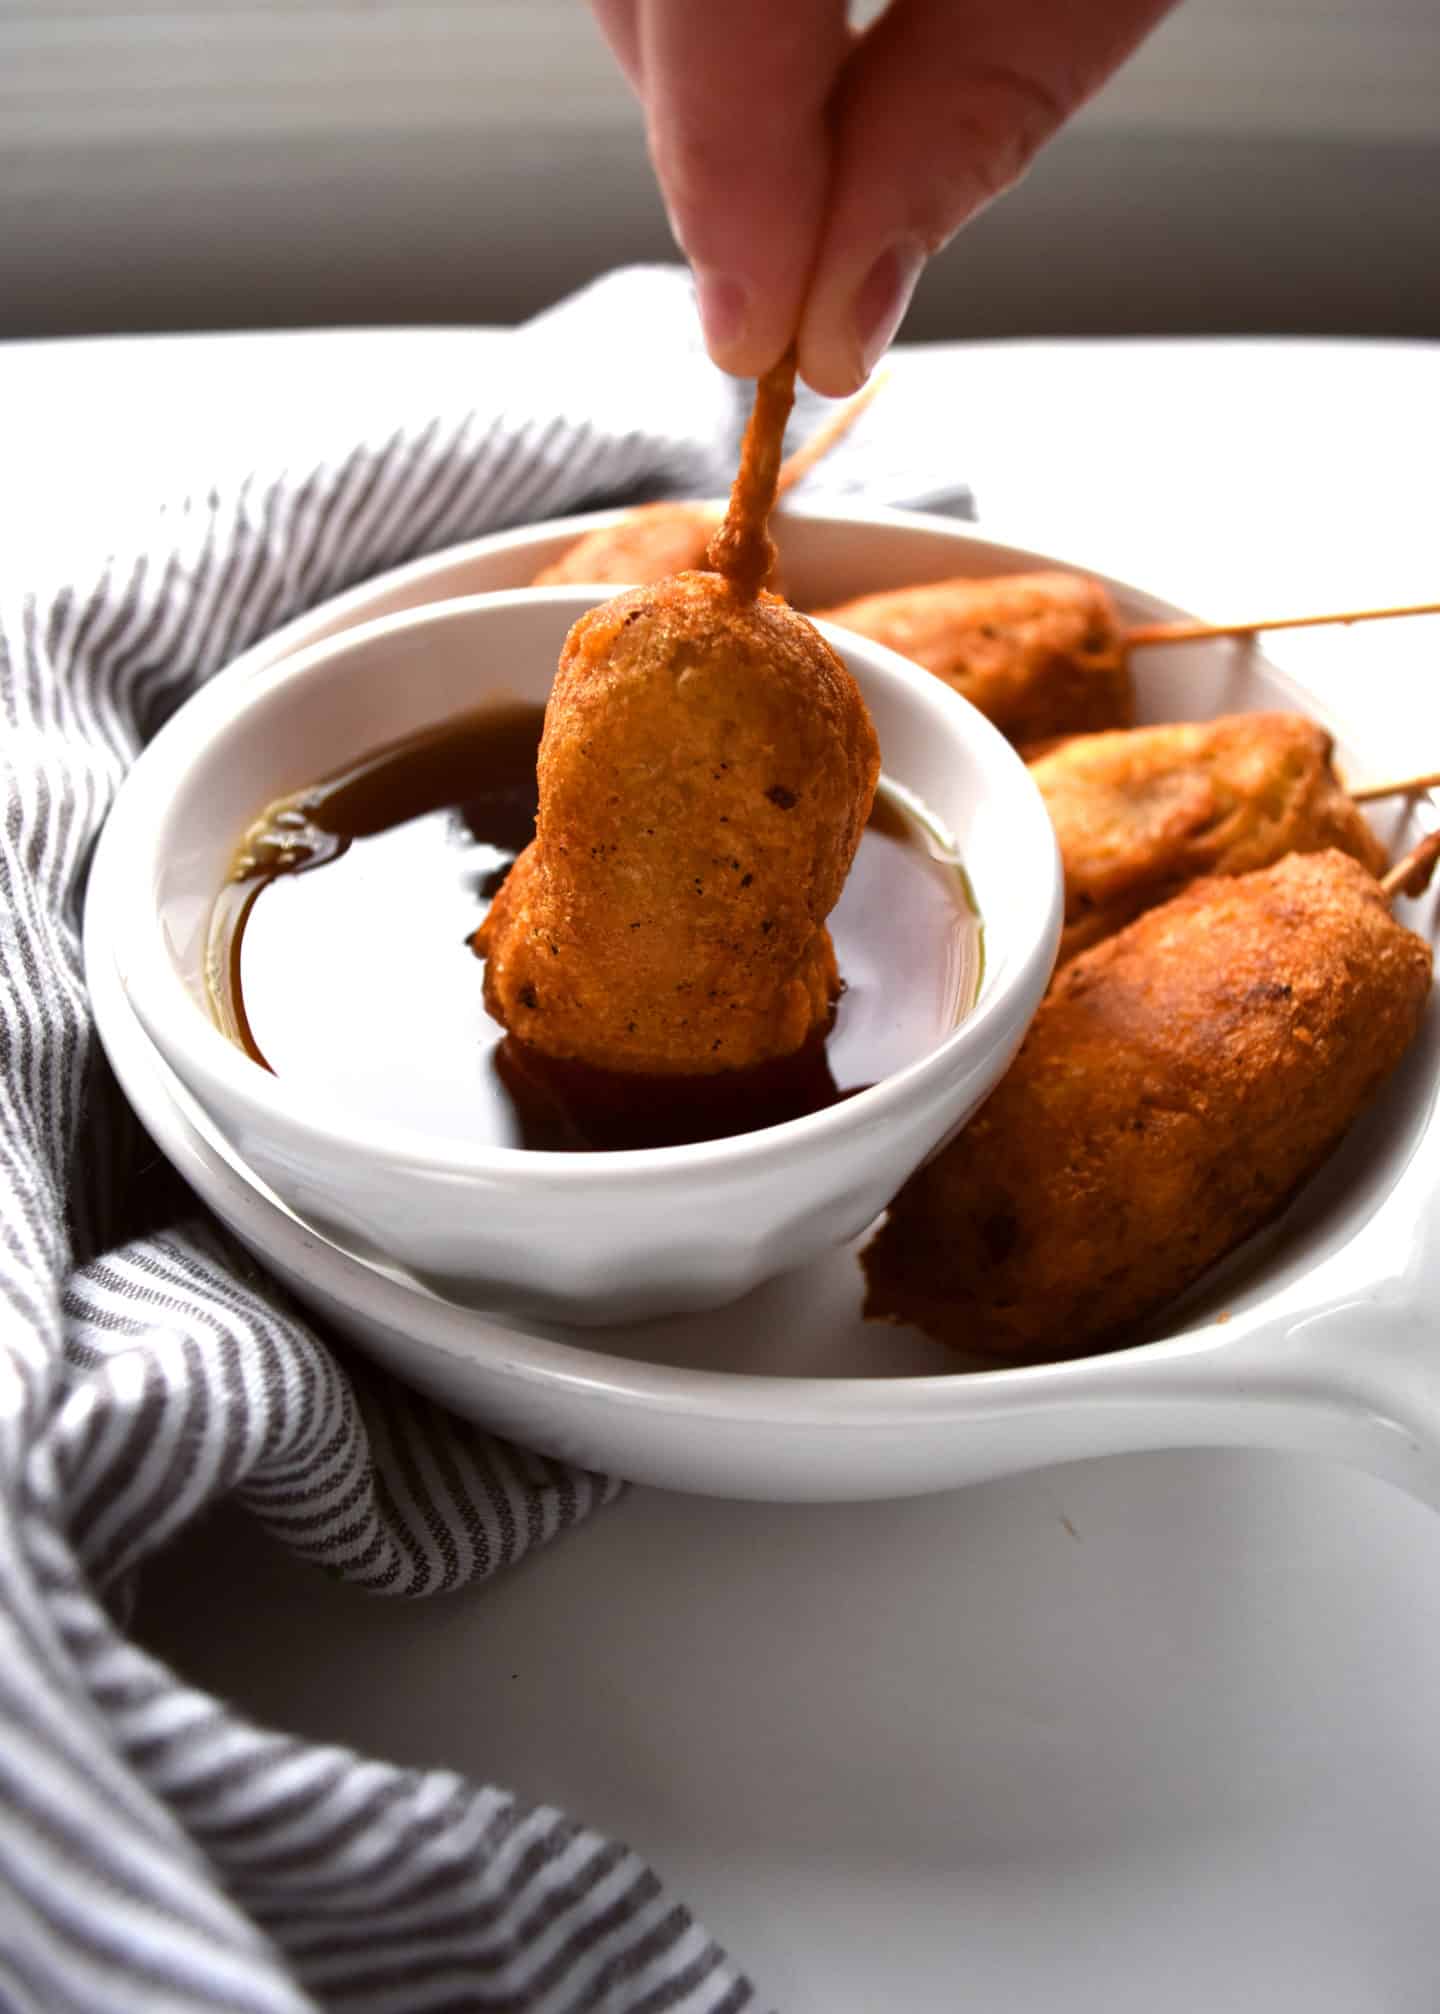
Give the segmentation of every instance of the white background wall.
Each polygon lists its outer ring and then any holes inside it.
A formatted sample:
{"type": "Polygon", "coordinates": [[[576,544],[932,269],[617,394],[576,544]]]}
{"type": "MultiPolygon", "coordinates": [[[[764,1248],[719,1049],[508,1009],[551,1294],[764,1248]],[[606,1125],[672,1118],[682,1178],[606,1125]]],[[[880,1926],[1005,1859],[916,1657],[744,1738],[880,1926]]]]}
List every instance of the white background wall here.
{"type": "MultiPolygon", "coordinates": [[[[614,261],[671,255],[632,103],[578,0],[0,0],[0,333],[309,322],[512,319],[614,261]]],[[[1440,336],[1440,0],[1187,0],[1125,73],[1046,156],[1023,187],[978,223],[926,279],[909,327],[914,335],[1187,329],[1351,330],[1440,336]]]]}

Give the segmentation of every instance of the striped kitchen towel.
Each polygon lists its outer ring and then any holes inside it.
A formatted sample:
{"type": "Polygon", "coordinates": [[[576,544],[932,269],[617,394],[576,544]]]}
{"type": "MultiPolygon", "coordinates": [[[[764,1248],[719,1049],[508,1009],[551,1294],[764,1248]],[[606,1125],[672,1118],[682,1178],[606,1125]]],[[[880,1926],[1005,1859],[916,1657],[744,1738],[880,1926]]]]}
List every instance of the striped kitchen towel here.
{"type": "MultiPolygon", "coordinates": [[[[753,2003],[747,1980],[636,1856],[566,1818],[440,1771],[411,1772],[258,1729],[178,1679],[126,1638],[124,1622],[134,1569],[207,1504],[228,1495],[314,1564],[375,1593],[422,1595],[482,1579],[581,1520],[614,1493],[615,1484],[504,1444],[331,1351],[155,1161],[108,1076],[89,1018],[80,950],[80,906],[90,847],[127,766],[156,727],[214,670],[290,616],[380,569],[482,531],[624,496],[715,492],[730,470],[744,404],[700,354],[684,276],[648,268],[613,276],[516,332],[485,338],[472,410],[428,411],[423,386],[378,387],[332,443],[308,437],[294,466],[168,508],[135,547],[0,587],[0,1500],[0,2005],[37,2011],[391,2009],[730,2011],[753,2003]]],[[[931,426],[915,430],[909,460],[873,412],[809,485],[955,504],[931,426]]]]}

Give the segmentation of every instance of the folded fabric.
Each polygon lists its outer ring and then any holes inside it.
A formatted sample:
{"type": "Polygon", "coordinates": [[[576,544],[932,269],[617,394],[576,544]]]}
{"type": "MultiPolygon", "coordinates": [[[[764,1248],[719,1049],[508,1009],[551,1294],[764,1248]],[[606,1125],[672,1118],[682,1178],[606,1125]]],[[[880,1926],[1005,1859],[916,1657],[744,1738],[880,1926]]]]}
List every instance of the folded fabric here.
{"type": "MultiPolygon", "coordinates": [[[[558,1814],[440,1771],[411,1772],[258,1729],[180,1681],[125,1637],[125,1592],[136,1565],[211,1502],[229,1496],[315,1565],[376,1593],[423,1595],[482,1579],[589,1515],[618,1485],[502,1443],[333,1351],[159,1165],[111,1081],[88,1018],[79,919],[89,850],[127,766],[165,717],[236,653],[296,613],[380,569],[480,532],[626,496],[715,493],[729,479],[743,394],[704,360],[684,276],[666,268],[616,274],[517,331],[477,339],[474,405],[434,412],[422,384],[370,387],[363,411],[320,415],[285,468],[182,503],[88,570],[56,563],[0,585],[0,1365],[0,1997],[7,2006],[60,2010],[575,2009],[718,2014],[753,2002],[745,1977],[631,1852],[558,1814]]],[[[933,433],[897,443],[862,425],[806,487],[965,507],[964,492],[933,465],[933,433]]]]}

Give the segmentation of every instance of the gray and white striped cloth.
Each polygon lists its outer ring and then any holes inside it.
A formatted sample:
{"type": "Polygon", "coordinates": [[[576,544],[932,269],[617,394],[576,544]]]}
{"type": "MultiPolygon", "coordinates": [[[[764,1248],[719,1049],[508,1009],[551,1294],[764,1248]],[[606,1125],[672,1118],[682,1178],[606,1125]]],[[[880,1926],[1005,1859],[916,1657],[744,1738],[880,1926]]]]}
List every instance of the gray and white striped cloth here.
{"type": "MultiPolygon", "coordinates": [[[[145,539],[81,577],[0,581],[0,893],[0,2005],[13,2010],[307,2010],[737,2010],[754,2000],[745,1978],[632,1852],[559,1815],[444,1772],[411,1772],[255,1728],[174,1676],[126,1638],[127,1589],[139,1563],[207,1504],[227,1494],[321,1569],[378,1593],[422,1595],[483,1579],[589,1515],[618,1485],[501,1443],[332,1351],[160,1165],[111,1082],[89,1020],[80,947],[81,901],[90,846],[128,764],[166,716],[227,659],[302,609],[383,568],[482,531],[628,495],[704,493],[724,486],[742,417],[734,388],[703,360],[684,278],[666,269],[616,274],[520,330],[476,344],[484,397],[471,411],[426,411],[424,388],[380,387],[335,453],[169,509],[145,539]]],[[[844,490],[866,481],[864,429],[811,483],[844,490]]],[[[904,490],[916,500],[959,495],[945,473],[912,465],[904,490]]]]}

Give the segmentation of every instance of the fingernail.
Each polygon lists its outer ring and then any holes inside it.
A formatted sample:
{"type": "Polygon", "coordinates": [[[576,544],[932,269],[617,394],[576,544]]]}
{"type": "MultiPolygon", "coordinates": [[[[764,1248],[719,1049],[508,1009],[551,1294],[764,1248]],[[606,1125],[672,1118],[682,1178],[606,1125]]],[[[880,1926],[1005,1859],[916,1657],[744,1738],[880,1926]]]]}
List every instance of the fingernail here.
{"type": "Polygon", "coordinates": [[[714,354],[731,348],[743,338],[747,314],[747,294],[743,284],[732,276],[709,269],[696,269],[695,280],[698,307],[707,348],[714,354]]]}
{"type": "Polygon", "coordinates": [[[682,255],[689,259],[684,238],[676,212],[672,209],[667,201],[664,206],[667,223],[673,240],[682,255]]]}
{"type": "Polygon", "coordinates": [[[862,378],[867,378],[895,335],[903,319],[926,260],[925,250],[917,240],[905,239],[885,250],[871,267],[855,296],[854,325],[861,362],[862,378]]]}

